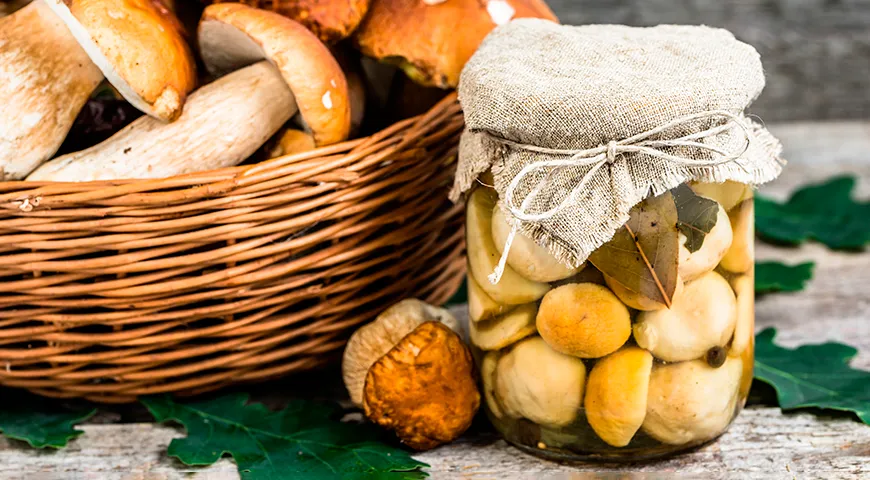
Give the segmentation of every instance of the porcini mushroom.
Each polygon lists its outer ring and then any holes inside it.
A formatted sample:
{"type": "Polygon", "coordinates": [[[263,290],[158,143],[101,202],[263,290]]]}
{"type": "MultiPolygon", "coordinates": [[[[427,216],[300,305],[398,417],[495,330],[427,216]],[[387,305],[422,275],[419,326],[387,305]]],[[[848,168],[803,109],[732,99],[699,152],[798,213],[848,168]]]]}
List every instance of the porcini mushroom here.
{"type": "Polygon", "coordinates": [[[742,275],[733,279],[731,284],[736,294],[737,302],[737,319],[732,342],[729,351],[729,355],[734,356],[741,356],[749,347],[753,339],[754,329],[754,279],[752,275],[742,275]]]}
{"type": "Polygon", "coordinates": [[[239,2],[257,8],[272,11],[297,21],[313,32],[318,38],[327,43],[335,43],[349,36],[357,27],[368,11],[370,0],[202,0],[208,4],[216,3],[239,2]]]}
{"type": "Polygon", "coordinates": [[[30,180],[76,181],[142,178],[158,178],[236,165],[252,154],[298,111],[300,122],[318,146],[331,144],[346,139],[350,128],[347,84],[343,73],[325,45],[298,23],[276,14],[236,4],[216,4],[205,9],[198,32],[201,53],[206,66],[213,73],[231,73],[199,89],[192,94],[181,117],[171,124],[164,124],[149,118],[140,118],[104,142],[91,148],[57,158],[45,164],[30,176],[30,180]]]}
{"type": "Polygon", "coordinates": [[[710,439],[724,431],[735,414],[738,395],[738,389],[743,370],[742,359],[731,357],[719,368],[710,367],[705,361],[701,360],[654,366],[650,377],[646,416],[642,425],[643,431],[663,443],[677,445],[710,439]]]}
{"type": "Polygon", "coordinates": [[[730,220],[723,206],[718,205],[716,224],[704,237],[701,247],[697,250],[691,253],[685,244],[687,239],[683,233],[679,233],[679,274],[683,282],[689,282],[714,269],[726,254],[732,243],[733,238],[730,220]]]}
{"type": "Polygon", "coordinates": [[[279,132],[275,139],[274,143],[268,152],[268,157],[273,158],[301,153],[315,149],[315,145],[313,137],[309,134],[301,130],[294,128],[286,128],[279,132]]]}
{"type": "Polygon", "coordinates": [[[631,337],[631,321],[628,309],[608,288],[592,283],[562,285],[548,292],[541,302],[536,319],[537,330],[543,339],[555,350],[561,353],[582,358],[598,358],[609,354],[620,348],[631,337]]]}
{"type": "Polygon", "coordinates": [[[376,320],[358,329],[350,338],[344,352],[342,368],[344,382],[354,404],[362,407],[365,378],[371,366],[387,353],[403,338],[425,322],[435,321],[443,323],[455,331],[459,331],[459,323],[447,310],[431,306],[417,299],[406,299],[390,307],[380,314],[376,320]]]}
{"type": "Polygon", "coordinates": [[[634,338],[639,346],[650,351],[657,358],[665,361],[674,362],[695,359],[704,356],[707,351],[714,347],[724,347],[732,336],[737,318],[737,307],[735,295],[727,281],[716,272],[708,272],[697,279],[684,285],[682,292],[679,296],[675,296],[671,308],[654,311],[645,311],[640,313],[634,326],[634,338]]]}
{"type": "Polygon", "coordinates": [[[488,277],[495,269],[499,261],[500,255],[494,243],[492,233],[492,217],[495,204],[495,193],[490,189],[482,187],[474,190],[468,198],[466,213],[466,233],[469,269],[472,276],[484,292],[495,301],[501,304],[512,305],[524,304],[538,300],[550,289],[549,284],[528,280],[506,264],[499,283],[492,284],[488,277]]]}
{"type": "Polygon", "coordinates": [[[696,194],[716,201],[728,212],[744,201],[753,197],[753,191],[751,186],[741,183],[729,180],[721,183],[708,183],[694,182],[690,184],[690,187],[696,194]]]}
{"type": "Polygon", "coordinates": [[[487,320],[470,323],[469,328],[471,341],[474,345],[483,350],[497,350],[512,344],[521,339],[535,333],[535,320],[537,312],[537,304],[531,303],[516,308],[500,316],[487,320]]]}
{"type": "Polygon", "coordinates": [[[469,315],[471,322],[477,322],[489,319],[507,312],[511,310],[513,306],[502,305],[496,302],[485,293],[470,274],[467,277],[468,295],[469,315]]]}
{"type": "MultiPolygon", "coordinates": [[[[530,238],[518,232],[514,238],[508,255],[507,262],[516,272],[528,279],[539,282],[551,282],[562,280],[578,273],[583,267],[571,268],[559,261],[545,248],[537,244],[530,238]]],[[[512,228],[501,208],[495,207],[492,217],[492,232],[494,244],[501,256],[506,241],[512,228]]]]}
{"type": "Polygon", "coordinates": [[[425,450],[453,440],[469,427],[480,403],[480,397],[474,375],[473,361],[470,352],[456,332],[447,325],[456,322],[446,310],[430,306],[417,300],[405,300],[387,310],[374,322],[358,330],[352,337],[345,351],[343,365],[344,380],[353,401],[363,407],[366,417],[376,424],[394,431],[401,440],[412,448],[425,450]]]}
{"type": "Polygon", "coordinates": [[[751,198],[746,200],[732,210],[729,214],[734,237],[731,247],[722,259],[720,266],[729,272],[740,273],[746,272],[751,269],[754,264],[754,203],[751,198]]]}
{"type": "Polygon", "coordinates": [[[4,115],[0,117],[0,180],[21,179],[57,152],[81,109],[103,78],[107,78],[133,106],[160,120],[174,120],[180,115],[188,93],[194,88],[196,79],[194,59],[181,34],[177,19],[158,2],[150,0],[110,0],[102,2],[79,0],[37,0],[0,21],[0,102],[4,107],[4,115]]]}
{"type": "Polygon", "coordinates": [[[611,446],[624,447],[629,443],[641,426],[646,415],[649,382],[654,358],[649,352],[637,347],[629,346],[621,349],[599,360],[589,373],[584,402],[588,422],[599,437],[611,446]]]}
{"type": "Polygon", "coordinates": [[[373,0],[368,13],[353,36],[354,41],[364,54],[384,62],[397,65],[413,80],[423,85],[444,88],[457,87],[460,72],[485,36],[495,27],[506,23],[515,18],[534,17],[557,21],[556,17],[542,0],[450,0],[443,2],[430,2],[418,0],[373,0]]]}
{"type": "Polygon", "coordinates": [[[502,353],[498,351],[492,351],[486,353],[481,362],[480,373],[482,381],[482,388],[487,407],[492,414],[497,418],[502,418],[504,414],[500,405],[496,397],[495,388],[497,365],[502,353]]]}
{"type": "Polygon", "coordinates": [[[577,416],[582,403],[586,372],[585,364],[578,358],[562,354],[554,350],[540,337],[533,337],[516,344],[510,351],[499,359],[496,370],[496,397],[505,414],[513,418],[526,418],[541,425],[558,427],[570,424],[577,416]]]}

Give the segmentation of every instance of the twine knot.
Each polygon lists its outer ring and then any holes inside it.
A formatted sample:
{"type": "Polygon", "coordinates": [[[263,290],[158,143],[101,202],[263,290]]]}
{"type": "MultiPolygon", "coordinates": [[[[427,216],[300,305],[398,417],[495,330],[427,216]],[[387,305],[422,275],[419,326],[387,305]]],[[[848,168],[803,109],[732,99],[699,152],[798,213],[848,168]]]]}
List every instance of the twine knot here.
{"type": "Polygon", "coordinates": [[[487,279],[493,284],[497,284],[502,276],[513,240],[518,232],[519,222],[539,222],[551,218],[569,205],[574,205],[587,184],[599,169],[605,165],[614,163],[622,153],[640,153],[679,165],[697,167],[714,166],[737,161],[749,148],[752,137],[748,129],[736,114],[722,110],[701,112],[678,118],[662,125],[621,140],[611,140],[607,144],[595,148],[579,150],[553,149],[520,143],[488,134],[502,144],[530,152],[569,157],[564,159],[544,160],[528,164],[515,176],[506,188],[503,203],[510,213],[511,230],[506,240],[499,263],[487,279]],[[531,203],[549,182],[553,175],[564,168],[577,168],[590,167],[570,192],[557,206],[540,213],[527,212],[531,203]],[[744,148],[738,152],[729,152],[701,141],[708,138],[713,138],[731,131],[736,127],[740,128],[745,140],[744,148]],[[675,127],[691,125],[700,120],[714,120],[725,118],[725,123],[698,132],[670,139],[651,139],[675,127]],[[513,201],[521,182],[528,176],[542,172],[546,172],[517,207],[513,201]],[[691,147],[712,153],[711,159],[700,159],[672,154],[667,149],[676,147],[691,147]]]}
{"type": "Polygon", "coordinates": [[[617,141],[611,140],[607,145],[606,158],[608,163],[612,164],[615,163],[618,154],[617,149],[617,141]]]}

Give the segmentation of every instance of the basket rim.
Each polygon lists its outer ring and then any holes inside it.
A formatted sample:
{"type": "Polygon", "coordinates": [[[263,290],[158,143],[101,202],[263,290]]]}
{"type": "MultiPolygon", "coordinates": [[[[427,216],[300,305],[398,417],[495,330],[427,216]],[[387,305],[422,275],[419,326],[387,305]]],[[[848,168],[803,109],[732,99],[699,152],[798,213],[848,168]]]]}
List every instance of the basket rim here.
{"type": "Polygon", "coordinates": [[[166,201],[158,196],[168,190],[178,197],[178,191],[185,192],[186,201],[216,196],[290,173],[305,173],[299,177],[300,181],[342,168],[366,157],[377,157],[368,161],[381,161],[404,148],[422,134],[427,134],[441,121],[460,112],[456,91],[452,91],[424,114],[404,119],[368,136],[350,140],[300,153],[278,157],[247,165],[242,165],[154,179],[127,179],[72,182],[34,181],[21,180],[0,182],[0,211],[9,210],[28,212],[41,206],[46,207],[46,199],[51,197],[51,206],[62,209],[64,205],[84,203],[92,200],[128,198],[125,206],[137,203],[150,204],[166,201]],[[397,140],[393,136],[403,130],[407,131],[397,140]],[[144,195],[157,198],[138,198],[144,195]]]}

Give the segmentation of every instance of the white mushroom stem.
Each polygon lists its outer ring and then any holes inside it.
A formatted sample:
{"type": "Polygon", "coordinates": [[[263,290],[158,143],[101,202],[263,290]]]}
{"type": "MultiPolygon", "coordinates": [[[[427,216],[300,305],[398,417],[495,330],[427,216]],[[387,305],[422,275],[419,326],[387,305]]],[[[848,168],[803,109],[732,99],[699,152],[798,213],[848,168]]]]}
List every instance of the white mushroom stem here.
{"type": "Polygon", "coordinates": [[[36,181],[83,181],[142,178],[160,178],[237,165],[251,155],[297,112],[295,98],[277,69],[265,60],[229,74],[195,91],[189,98],[179,119],[168,124],[149,117],[140,118],[104,142],[88,149],[54,159],[36,170],[28,179],[36,181]]]}
{"type": "Polygon", "coordinates": [[[46,160],[53,156],[62,143],[80,111],[93,91],[105,77],[69,31],[62,20],[53,13],[43,0],[38,0],[7,17],[0,19],[0,104],[4,113],[0,117],[0,181],[21,179],[46,160]]]}

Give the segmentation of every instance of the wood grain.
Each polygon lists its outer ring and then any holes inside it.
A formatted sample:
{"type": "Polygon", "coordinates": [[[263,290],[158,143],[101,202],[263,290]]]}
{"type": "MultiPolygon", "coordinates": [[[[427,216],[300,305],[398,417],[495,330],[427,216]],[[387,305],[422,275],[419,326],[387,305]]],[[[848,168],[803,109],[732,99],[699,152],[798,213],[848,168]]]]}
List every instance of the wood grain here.
{"type": "MultiPolygon", "coordinates": [[[[711,479],[783,479],[806,478],[845,479],[870,478],[870,428],[845,415],[829,416],[805,412],[785,414],[776,408],[752,407],[745,410],[721,439],[696,451],[659,462],[634,465],[588,464],[565,465],[540,460],[512,448],[485,427],[450,445],[416,456],[433,467],[429,471],[434,479],[500,479],[671,478],[678,473],[681,477],[711,479]]],[[[817,262],[815,276],[804,293],[766,295],[757,301],[757,328],[774,326],[779,330],[778,341],[787,346],[833,339],[851,344],[862,350],[853,365],[870,370],[870,253],[836,253],[814,244],[787,250],[759,243],[757,251],[758,259],[777,259],[792,263],[812,260],[817,262]]],[[[165,454],[170,440],[183,435],[180,428],[149,424],[85,424],[85,434],[58,452],[32,450],[19,442],[0,439],[0,479],[104,479],[109,480],[238,479],[234,464],[227,458],[207,468],[186,467],[165,454]]],[[[847,171],[860,176],[859,196],[870,198],[870,123],[773,125],[771,129],[783,140],[790,164],[778,180],[762,188],[762,194],[783,199],[797,186],[847,171]]],[[[310,391],[311,384],[296,382],[295,387],[284,391],[310,391]]],[[[122,418],[108,414],[96,418],[101,422],[122,418]]],[[[332,395],[339,390],[331,383],[322,387],[332,395]]],[[[457,307],[454,312],[464,316],[464,308],[457,307]]],[[[294,378],[282,384],[294,385],[294,378]]]]}

